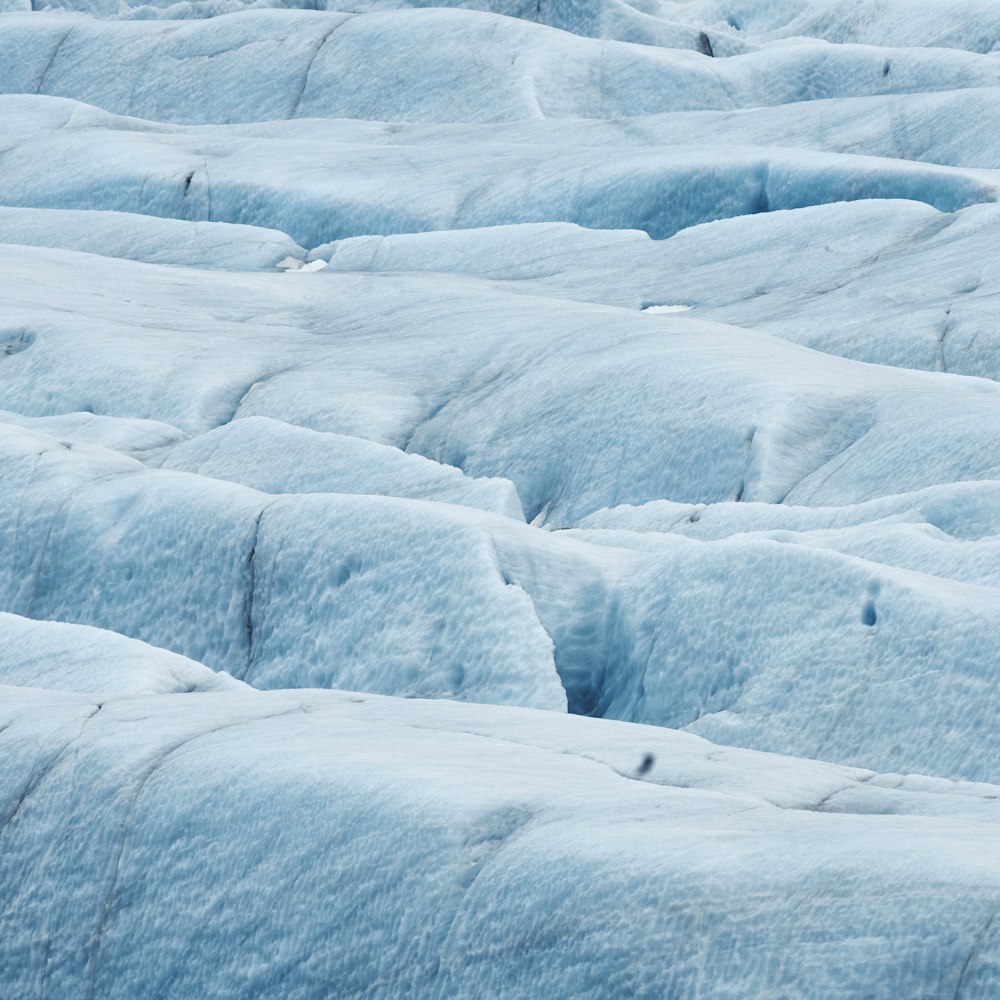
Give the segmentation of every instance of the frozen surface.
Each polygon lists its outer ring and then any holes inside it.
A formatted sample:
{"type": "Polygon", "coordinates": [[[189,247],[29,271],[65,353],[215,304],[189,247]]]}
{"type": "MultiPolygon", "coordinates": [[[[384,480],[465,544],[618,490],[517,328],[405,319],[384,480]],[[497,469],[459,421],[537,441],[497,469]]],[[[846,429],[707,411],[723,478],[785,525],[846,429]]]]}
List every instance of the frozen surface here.
{"type": "Polygon", "coordinates": [[[997,988],[997,939],[990,922],[997,893],[997,788],[910,779],[719,748],[689,735],[504,709],[311,694],[196,694],[108,700],[6,688],[2,708],[4,844],[0,873],[5,909],[4,982],[29,996],[43,968],[46,994],[71,995],[85,982],[101,997],[328,996],[332,982],[343,995],[654,996],[666,988],[675,995],[743,998],[791,991],[806,997],[988,995],[997,988]],[[853,961],[846,967],[832,959],[849,945],[853,961]],[[33,965],[39,933],[49,944],[33,965]]]}
{"type": "Polygon", "coordinates": [[[236,270],[253,270],[273,267],[282,257],[303,258],[305,252],[283,233],[244,226],[204,222],[185,222],[126,213],[0,207],[0,243],[18,244],[61,248],[152,263],[236,270]]]}
{"type": "MultiPolygon", "coordinates": [[[[786,147],[774,145],[774,129],[734,136],[699,145],[700,121],[687,122],[673,142],[661,143],[655,131],[643,142],[621,141],[615,146],[586,122],[566,125],[554,136],[533,122],[505,142],[482,124],[401,130],[394,133],[329,122],[280,122],[251,126],[159,126],[102,112],[63,98],[18,95],[0,98],[0,112],[10,121],[0,194],[5,203],[24,207],[140,213],[185,220],[211,220],[282,230],[305,248],[352,236],[476,228],[519,223],[567,222],[598,229],[640,229],[659,240],[691,226],[720,219],[868,199],[914,199],[947,213],[998,199],[1000,173],[991,168],[900,159],[895,148],[855,146],[844,152],[812,149],[808,141],[786,147]],[[59,167],[39,175],[39,157],[59,167]]],[[[825,121],[811,118],[814,132],[825,128],[825,121]]],[[[982,100],[967,110],[974,116],[982,100]]]]}
{"type": "Polygon", "coordinates": [[[190,656],[261,686],[341,686],[417,696],[452,697],[562,709],[566,703],[552,657],[552,645],[524,591],[505,580],[488,533],[458,507],[421,502],[334,495],[271,497],[240,486],[182,473],[156,472],[104,448],[63,444],[41,433],[17,433],[0,427],[3,460],[0,480],[9,513],[0,540],[0,591],[5,608],[33,617],[78,622],[114,630],[190,656]]]}
{"type": "Polygon", "coordinates": [[[479,480],[461,475],[461,471],[360,438],[313,431],[264,417],[246,417],[173,447],[161,462],[161,468],[187,471],[214,478],[239,482],[265,492],[376,494],[442,501],[493,511],[524,520],[514,485],[504,480],[479,480]]]}
{"type": "Polygon", "coordinates": [[[443,0],[52,0],[0,0],[0,981],[5,1000],[380,997],[993,1000],[1000,994],[1000,710],[1000,7],[992,0],[443,0]]]}
{"type": "Polygon", "coordinates": [[[0,685],[82,692],[111,697],[204,691],[231,691],[242,686],[226,674],[214,672],[199,663],[107,630],[52,621],[37,621],[6,613],[0,613],[0,685]]]}
{"type": "Polygon", "coordinates": [[[711,62],[703,53],[583,37],[521,19],[477,11],[431,7],[355,14],[257,10],[177,24],[151,20],[98,21],[73,14],[9,15],[0,26],[6,55],[0,74],[0,93],[47,93],[82,100],[114,112],[165,121],[198,123],[317,117],[429,122],[504,122],[544,118],[602,118],[714,108],[730,109],[876,94],[895,94],[997,86],[1000,68],[990,56],[948,48],[903,48],[847,44],[833,46],[811,39],[711,62]]]}

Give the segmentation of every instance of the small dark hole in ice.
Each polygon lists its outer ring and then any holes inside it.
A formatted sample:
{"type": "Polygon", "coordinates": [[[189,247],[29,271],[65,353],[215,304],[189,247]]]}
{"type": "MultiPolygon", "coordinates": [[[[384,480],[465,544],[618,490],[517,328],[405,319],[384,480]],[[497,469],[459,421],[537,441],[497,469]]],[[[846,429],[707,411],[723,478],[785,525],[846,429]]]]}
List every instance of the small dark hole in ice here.
{"type": "Polygon", "coordinates": [[[651,753],[646,753],[639,765],[636,772],[638,776],[643,776],[649,773],[655,764],[655,755],[651,753]]]}
{"type": "Polygon", "coordinates": [[[37,334],[31,329],[17,327],[5,330],[0,330],[0,354],[9,356],[23,351],[32,345],[37,338],[37,334]]]}
{"type": "Polygon", "coordinates": [[[871,627],[875,625],[877,618],[874,600],[869,599],[864,604],[862,608],[861,619],[863,625],[871,627]]]}

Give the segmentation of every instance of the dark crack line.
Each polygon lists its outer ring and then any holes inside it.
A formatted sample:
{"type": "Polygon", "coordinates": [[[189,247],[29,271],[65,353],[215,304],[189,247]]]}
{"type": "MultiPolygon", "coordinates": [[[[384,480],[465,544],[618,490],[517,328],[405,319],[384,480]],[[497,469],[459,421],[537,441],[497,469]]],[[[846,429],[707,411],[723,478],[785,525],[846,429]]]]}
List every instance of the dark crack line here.
{"type": "Polygon", "coordinates": [[[240,680],[246,681],[255,663],[258,648],[255,644],[254,610],[256,601],[257,581],[256,554],[259,540],[261,523],[267,510],[282,498],[276,497],[261,508],[254,521],[250,546],[246,560],[246,583],[243,606],[244,624],[247,646],[246,660],[240,680]]]}
{"type": "Polygon", "coordinates": [[[810,483],[810,494],[814,496],[853,457],[850,453],[875,427],[877,422],[873,420],[871,425],[858,432],[854,438],[838,450],[835,454],[815,468],[803,474],[784,494],[778,502],[784,504],[793,493],[802,487],[813,477],[818,475],[826,470],[822,480],[818,483],[810,483]]]}
{"type": "Polygon", "coordinates": [[[409,452],[414,439],[423,428],[432,421],[449,405],[458,399],[469,400],[477,399],[494,387],[505,387],[522,377],[523,371],[515,369],[511,370],[502,367],[484,381],[460,392],[454,390],[431,408],[424,416],[419,419],[409,432],[400,446],[400,451],[409,452]]]}
{"type": "Polygon", "coordinates": [[[953,997],[953,1000],[959,1000],[969,969],[979,952],[983,942],[993,923],[999,911],[994,911],[990,916],[985,924],[978,933],[969,954],[966,958],[962,966],[959,977],[953,997]]]}
{"type": "Polygon", "coordinates": [[[74,28],[70,27],[65,32],[56,44],[40,77],[35,91],[36,95],[41,94],[44,83],[47,76],[51,69],[54,62],[62,48],[72,32],[74,28]]]}
{"type": "Polygon", "coordinates": [[[104,940],[112,916],[121,873],[122,862],[141,798],[150,783],[170,759],[182,750],[198,740],[212,736],[229,729],[265,721],[300,712],[302,707],[296,706],[273,714],[241,719],[187,737],[166,748],[157,758],[140,779],[124,820],[114,853],[110,883],[100,910],[100,917],[91,938],[89,962],[90,969],[88,994],[91,1000],[98,1000],[98,984],[104,940]]]}
{"type": "Polygon", "coordinates": [[[32,590],[24,611],[23,617],[34,618],[33,609],[38,597],[38,584],[49,548],[52,535],[58,520],[65,515],[70,505],[79,495],[88,489],[131,476],[139,474],[146,474],[150,471],[144,466],[137,469],[105,475],[88,481],[77,486],[61,501],[50,519],[44,540],[39,549],[33,568],[32,590]]]}
{"type": "Polygon", "coordinates": [[[449,405],[453,397],[448,396],[432,407],[428,413],[419,420],[406,437],[399,449],[408,453],[411,445],[414,438],[424,426],[428,424],[449,405]]]}
{"type": "Polygon", "coordinates": [[[255,558],[260,530],[260,526],[266,506],[258,512],[253,525],[250,548],[246,560],[246,585],[243,604],[244,626],[246,637],[247,648],[245,665],[240,679],[245,680],[252,666],[254,657],[254,631],[253,616],[256,586],[256,563],[255,558]]]}
{"type": "Polygon", "coordinates": [[[836,789],[824,796],[814,804],[805,806],[803,811],[819,812],[823,812],[828,803],[835,797],[846,791],[853,789],[856,784],[852,783],[836,789]]]}
{"type": "Polygon", "coordinates": [[[103,703],[99,703],[88,715],[81,720],[79,731],[58,752],[51,762],[33,774],[24,790],[15,802],[13,807],[6,817],[0,822],[0,840],[8,828],[20,811],[27,799],[43,784],[45,780],[56,768],[72,747],[80,740],[87,725],[103,707],[103,703]]]}
{"type": "Polygon", "coordinates": [[[938,353],[938,364],[939,370],[943,373],[948,373],[948,368],[946,363],[945,348],[945,341],[953,326],[951,318],[952,307],[950,304],[945,311],[945,319],[939,336],[937,345],[938,353]]]}
{"type": "Polygon", "coordinates": [[[253,391],[279,376],[303,367],[302,363],[288,366],[263,374],[256,378],[250,384],[238,397],[228,418],[216,426],[225,426],[233,422],[237,417],[242,406],[253,391]]]}
{"type": "Polygon", "coordinates": [[[513,823],[506,829],[496,831],[496,835],[474,844],[466,844],[467,850],[469,846],[484,847],[484,857],[480,860],[471,862],[471,876],[463,886],[461,894],[443,937],[443,944],[447,944],[452,938],[457,924],[468,908],[469,898],[484,871],[492,865],[507,846],[519,836],[532,822],[537,817],[531,809],[525,809],[517,812],[513,819],[513,823]]]}
{"type": "Polygon", "coordinates": [[[324,33],[309,58],[300,88],[288,117],[290,120],[297,117],[301,103],[306,92],[315,61],[328,40],[332,35],[351,18],[345,17],[341,21],[324,33]]]}

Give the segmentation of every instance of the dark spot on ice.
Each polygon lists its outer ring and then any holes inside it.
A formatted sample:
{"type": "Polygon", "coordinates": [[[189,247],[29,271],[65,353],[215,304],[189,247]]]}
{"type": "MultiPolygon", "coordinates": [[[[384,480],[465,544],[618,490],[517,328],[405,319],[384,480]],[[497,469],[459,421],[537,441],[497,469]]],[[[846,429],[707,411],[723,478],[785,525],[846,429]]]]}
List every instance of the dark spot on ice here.
{"type": "Polygon", "coordinates": [[[72,450],[73,446],[71,442],[65,441],[60,441],[59,443],[61,447],[67,450],[72,450]]]}
{"type": "Polygon", "coordinates": [[[194,170],[193,172],[188,173],[184,179],[184,186],[183,191],[185,198],[189,191],[194,175],[194,170]]]}
{"type": "Polygon", "coordinates": [[[885,60],[884,64],[883,62],[882,73],[883,77],[887,77],[889,75],[891,68],[891,60],[885,60]]]}
{"type": "Polygon", "coordinates": [[[649,773],[653,768],[656,759],[654,754],[647,752],[640,763],[636,770],[636,774],[639,776],[643,776],[649,773]]]}
{"type": "Polygon", "coordinates": [[[352,574],[351,566],[347,563],[342,563],[334,570],[331,581],[334,587],[341,587],[349,580],[352,574]]]}
{"type": "Polygon", "coordinates": [[[877,618],[875,604],[875,600],[879,595],[881,588],[879,581],[874,579],[868,581],[865,587],[866,597],[862,607],[861,620],[864,625],[870,627],[875,625],[877,618]]]}
{"type": "Polygon", "coordinates": [[[28,328],[20,327],[15,327],[4,330],[0,329],[0,354],[9,356],[23,351],[32,345],[37,340],[37,334],[28,328]]]}
{"type": "Polygon", "coordinates": [[[731,28],[737,31],[742,31],[741,25],[736,19],[732,18],[728,18],[727,22],[731,28]]]}
{"type": "Polygon", "coordinates": [[[706,32],[702,31],[699,34],[697,42],[697,49],[705,55],[710,57],[714,57],[714,53],[710,39],[706,32]]]}

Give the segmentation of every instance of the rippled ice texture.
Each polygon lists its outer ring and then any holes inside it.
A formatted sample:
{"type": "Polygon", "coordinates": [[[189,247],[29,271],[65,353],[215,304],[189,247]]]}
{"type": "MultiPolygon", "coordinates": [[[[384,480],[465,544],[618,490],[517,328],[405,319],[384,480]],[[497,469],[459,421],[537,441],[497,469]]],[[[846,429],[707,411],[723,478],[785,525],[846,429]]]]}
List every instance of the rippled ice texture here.
{"type": "Polygon", "coordinates": [[[378,997],[981,1000],[1000,997],[1000,203],[1000,6],[990,0],[446,0],[437,8],[411,0],[73,0],[0,0],[0,979],[4,1000],[378,997]]]}

